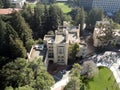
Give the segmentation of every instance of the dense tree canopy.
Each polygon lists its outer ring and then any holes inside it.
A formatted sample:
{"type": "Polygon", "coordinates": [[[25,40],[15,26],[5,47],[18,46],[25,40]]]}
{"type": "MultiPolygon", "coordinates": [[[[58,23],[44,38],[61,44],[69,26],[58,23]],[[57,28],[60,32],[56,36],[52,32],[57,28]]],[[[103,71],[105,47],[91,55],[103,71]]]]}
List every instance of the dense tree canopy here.
{"type": "Polygon", "coordinates": [[[113,19],[116,23],[120,23],[120,10],[118,11],[114,14],[114,18],[113,19]]]}
{"type": "Polygon", "coordinates": [[[17,58],[15,61],[7,63],[7,64],[3,66],[2,70],[0,72],[0,76],[1,80],[0,85],[4,86],[0,88],[2,88],[9,87],[7,86],[12,86],[13,88],[17,88],[18,86],[18,89],[23,88],[23,87],[25,88],[27,84],[30,89],[30,87],[35,89],[38,90],[50,90],[50,87],[54,84],[54,80],[53,79],[47,72],[41,59],[35,59],[35,61],[28,63],[26,59],[21,58],[17,58]]]}
{"type": "Polygon", "coordinates": [[[70,62],[73,63],[75,61],[76,55],[80,49],[79,44],[75,43],[76,44],[71,44],[68,49],[68,51],[69,57],[68,57],[70,62]]]}
{"type": "Polygon", "coordinates": [[[9,8],[11,6],[10,1],[11,0],[0,0],[0,7],[3,8],[9,8]]]}
{"type": "Polygon", "coordinates": [[[87,24],[89,25],[90,23],[93,27],[95,25],[96,21],[98,21],[102,20],[104,16],[104,12],[101,10],[96,8],[92,8],[94,9],[91,9],[88,15],[87,20],[87,24]]]}
{"type": "Polygon", "coordinates": [[[19,14],[21,13],[15,12],[11,14],[10,23],[11,25],[17,33],[19,37],[23,42],[23,45],[27,48],[26,42],[32,39],[32,31],[28,25],[25,21],[24,18],[19,14]]]}
{"type": "Polygon", "coordinates": [[[63,17],[64,19],[63,14],[63,13],[60,8],[56,5],[50,5],[49,10],[49,18],[50,26],[50,30],[56,30],[60,24],[61,25],[63,22],[63,17]]]}
{"type": "Polygon", "coordinates": [[[61,26],[65,18],[63,17],[65,16],[61,10],[57,5],[53,4],[52,3],[49,7],[45,5],[39,4],[38,3],[34,9],[34,14],[32,11],[30,7],[25,7],[23,11],[22,10],[22,15],[28,23],[32,29],[33,31],[33,36],[35,39],[42,38],[43,38],[45,34],[47,34],[48,31],[53,30],[53,31],[57,29],[60,24],[61,26]]]}
{"type": "Polygon", "coordinates": [[[11,58],[23,57],[24,59],[26,56],[26,50],[23,45],[23,43],[18,36],[17,32],[12,28],[12,26],[7,23],[6,23],[0,19],[0,35],[1,33],[0,38],[0,43],[1,41],[0,46],[0,55],[3,56],[11,58]]]}
{"type": "Polygon", "coordinates": [[[81,82],[80,76],[81,66],[78,64],[76,62],[73,66],[73,67],[70,73],[70,79],[69,83],[65,86],[64,90],[80,90],[80,89],[82,85],[82,80],[81,82]]]}

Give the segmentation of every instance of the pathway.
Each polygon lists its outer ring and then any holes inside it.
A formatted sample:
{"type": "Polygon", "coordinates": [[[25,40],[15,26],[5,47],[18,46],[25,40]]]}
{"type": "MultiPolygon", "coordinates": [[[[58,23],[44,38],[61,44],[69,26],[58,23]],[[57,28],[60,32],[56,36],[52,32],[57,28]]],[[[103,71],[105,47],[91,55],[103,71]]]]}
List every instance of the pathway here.
{"type": "Polygon", "coordinates": [[[69,72],[71,71],[67,71],[65,75],[63,75],[63,78],[52,86],[51,89],[52,90],[63,90],[63,89],[67,84],[69,81],[69,72]]]}

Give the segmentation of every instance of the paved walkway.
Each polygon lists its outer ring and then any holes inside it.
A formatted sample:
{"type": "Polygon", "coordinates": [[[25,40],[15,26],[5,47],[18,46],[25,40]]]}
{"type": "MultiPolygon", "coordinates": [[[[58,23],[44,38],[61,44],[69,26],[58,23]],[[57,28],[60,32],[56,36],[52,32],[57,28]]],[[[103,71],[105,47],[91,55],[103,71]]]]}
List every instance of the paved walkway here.
{"type": "Polygon", "coordinates": [[[63,77],[63,78],[52,86],[51,89],[52,90],[64,90],[62,89],[66,86],[69,81],[69,72],[71,71],[66,72],[65,76],[64,74],[63,77]]]}

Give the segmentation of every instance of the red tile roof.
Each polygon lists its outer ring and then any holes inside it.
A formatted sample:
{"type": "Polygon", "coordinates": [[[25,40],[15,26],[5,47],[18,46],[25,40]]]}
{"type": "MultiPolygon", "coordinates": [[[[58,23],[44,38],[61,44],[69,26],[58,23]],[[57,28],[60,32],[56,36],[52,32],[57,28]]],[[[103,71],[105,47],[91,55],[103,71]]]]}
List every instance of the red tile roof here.
{"type": "Polygon", "coordinates": [[[0,9],[0,14],[4,15],[9,14],[10,14],[14,11],[20,11],[21,9],[16,8],[12,9],[14,8],[9,8],[5,9],[0,9]]]}

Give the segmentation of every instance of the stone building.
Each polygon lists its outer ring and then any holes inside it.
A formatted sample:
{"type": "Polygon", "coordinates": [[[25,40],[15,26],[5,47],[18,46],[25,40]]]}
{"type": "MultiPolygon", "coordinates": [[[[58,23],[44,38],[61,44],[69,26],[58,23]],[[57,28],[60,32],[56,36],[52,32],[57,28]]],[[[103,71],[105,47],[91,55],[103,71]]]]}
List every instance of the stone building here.
{"type": "Polygon", "coordinates": [[[47,60],[48,62],[51,61],[54,63],[57,63],[63,65],[67,65],[68,63],[68,48],[70,44],[79,43],[80,43],[79,32],[80,34],[79,27],[73,27],[75,26],[70,27],[66,27],[68,26],[64,24],[64,25],[58,28],[59,29],[55,31],[55,35],[45,35],[44,38],[44,44],[46,45],[47,49],[47,60]]]}

